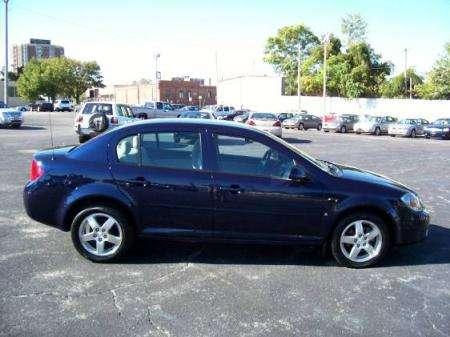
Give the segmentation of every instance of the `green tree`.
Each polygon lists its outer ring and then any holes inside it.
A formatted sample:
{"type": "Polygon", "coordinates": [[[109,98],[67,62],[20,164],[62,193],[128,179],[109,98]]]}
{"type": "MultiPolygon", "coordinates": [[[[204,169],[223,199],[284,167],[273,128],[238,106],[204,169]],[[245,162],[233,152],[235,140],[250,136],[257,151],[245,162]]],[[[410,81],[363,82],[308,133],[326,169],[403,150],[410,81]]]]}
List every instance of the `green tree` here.
{"type": "Polygon", "coordinates": [[[300,25],[286,26],[278,30],[277,35],[272,37],[269,37],[266,44],[264,60],[268,63],[273,65],[275,70],[286,78],[286,94],[292,94],[296,92],[297,88],[297,80],[298,60],[305,60],[311,53],[315,47],[319,45],[320,42],[318,37],[307,27],[301,24],[300,25]]]}
{"type": "Polygon", "coordinates": [[[83,62],[75,60],[69,60],[70,66],[69,81],[65,84],[65,88],[63,91],[64,96],[73,98],[76,102],[76,103],[80,103],[82,96],[89,88],[96,87],[100,88],[104,87],[103,81],[103,77],[101,73],[100,67],[95,61],[83,62]]]}
{"type": "Polygon", "coordinates": [[[432,69],[428,74],[426,80],[423,84],[418,86],[417,89],[419,96],[426,99],[450,99],[450,43],[447,43],[445,47],[445,54],[437,60],[432,69]]]}
{"type": "Polygon", "coordinates": [[[30,61],[25,67],[22,74],[17,81],[17,87],[19,95],[24,98],[31,101],[38,99],[42,96],[47,97],[53,101],[59,96],[62,96],[75,99],[78,104],[82,95],[89,87],[103,87],[102,77],[99,65],[95,62],[82,62],[63,57],[46,59],[30,61]]]}
{"type": "Polygon", "coordinates": [[[347,46],[351,46],[353,44],[357,44],[366,42],[367,34],[367,24],[360,14],[348,14],[342,19],[341,28],[343,34],[346,38],[347,46]]]}
{"type": "Polygon", "coordinates": [[[423,78],[414,71],[414,70],[410,68],[406,70],[406,81],[405,78],[405,74],[402,73],[392,78],[386,82],[382,85],[381,92],[383,97],[392,98],[410,98],[410,80],[411,78],[412,93],[411,91],[412,97],[417,98],[418,96],[417,89],[416,91],[417,86],[423,83],[423,78]]]}

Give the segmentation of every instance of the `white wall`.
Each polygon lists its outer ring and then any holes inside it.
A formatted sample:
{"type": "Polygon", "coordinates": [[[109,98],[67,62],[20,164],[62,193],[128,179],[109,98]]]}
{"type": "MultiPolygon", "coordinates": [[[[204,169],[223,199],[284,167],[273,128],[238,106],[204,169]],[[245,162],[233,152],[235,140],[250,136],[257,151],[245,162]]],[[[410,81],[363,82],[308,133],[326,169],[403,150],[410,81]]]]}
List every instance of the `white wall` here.
{"type": "MultiPolygon", "coordinates": [[[[218,104],[228,104],[238,108],[242,107],[254,110],[279,112],[292,111],[298,111],[298,96],[281,96],[281,77],[259,76],[241,76],[219,82],[217,87],[218,95],[218,104]]],[[[326,102],[326,112],[349,113],[380,115],[389,115],[400,118],[414,118],[421,117],[432,121],[438,118],[445,117],[450,118],[450,100],[440,100],[378,99],[369,98],[349,99],[337,97],[327,97],[326,102]]],[[[324,102],[323,97],[301,96],[301,109],[320,116],[324,114],[324,102]]]]}

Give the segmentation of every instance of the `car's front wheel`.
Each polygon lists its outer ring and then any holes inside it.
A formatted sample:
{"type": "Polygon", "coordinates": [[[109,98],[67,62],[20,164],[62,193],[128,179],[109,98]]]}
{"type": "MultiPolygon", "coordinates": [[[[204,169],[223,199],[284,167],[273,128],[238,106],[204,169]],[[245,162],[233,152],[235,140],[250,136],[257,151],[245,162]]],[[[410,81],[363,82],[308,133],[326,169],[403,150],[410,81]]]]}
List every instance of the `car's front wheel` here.
{"type": "Polygon", "coordinates": [[[108,207],[99,206],[97,207],[91,207],[84,209],[77,214],[74,219],[71,228],[71,235],[74,246],[81,255],[90,260],[96,262],[109,262],[123,255],[130,247],[134,240],[134,234],[133,227],[130,225],[125,216],[116,210],[108,207]]]}
{"type": "Polygon", "coordinates": [[[340,265],[353,268],[362,268],[374,265],[380,261],[388,251],[390,244],[389,230],[383,220],[375,215],[362,213],[349,216],[341,220],[335,229],[333,233],[331,245],[333,256],[340,265]]]}

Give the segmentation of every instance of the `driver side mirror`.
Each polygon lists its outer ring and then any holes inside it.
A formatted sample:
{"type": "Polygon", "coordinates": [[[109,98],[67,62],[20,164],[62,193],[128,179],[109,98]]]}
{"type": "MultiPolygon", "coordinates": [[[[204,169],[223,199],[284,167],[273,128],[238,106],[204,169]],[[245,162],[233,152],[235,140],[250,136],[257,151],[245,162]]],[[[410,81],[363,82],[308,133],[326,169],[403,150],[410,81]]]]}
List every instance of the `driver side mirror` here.
{"type": "Polygon", "coordinates": [[[289,177],[289,179],[293,181],[293,182],[297,182],[301,183],[305,182],[309,180],[307,173],[302,166],[294,166],[291,170],[289,177]]]}

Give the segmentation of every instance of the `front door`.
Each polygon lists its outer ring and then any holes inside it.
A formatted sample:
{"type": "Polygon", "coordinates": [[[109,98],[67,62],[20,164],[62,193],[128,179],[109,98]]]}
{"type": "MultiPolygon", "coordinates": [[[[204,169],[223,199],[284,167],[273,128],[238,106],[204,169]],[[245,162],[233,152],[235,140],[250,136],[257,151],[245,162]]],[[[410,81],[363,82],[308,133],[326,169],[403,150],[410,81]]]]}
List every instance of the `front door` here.
{"type": "Polygon", "coordinates": [[[140,134],[128,136],[118,140],[116,148],[117,160],[112,160],[112,172],[115,180],[122,191],[130,195],[139,208],[143,233],[161,236],[195,236],[199,228],[211,227],[212,223],[212,208],[213,204],[210,173],[205,169],[203,160],[204,146],[204,136],[199,132],[193,130],[159,131],[146,131],[140,134]]]}
{"type": "Polygon", "coordinates": [[[216,153],[217,160],[213,175],[213,182],[215,189],[215,205],[214,228],[218,235],[226,235],[239,240],[274,241],[301,241],[314,243],[318,241],[321,231],[322,218],[328,203],[324,198],[322,185],[317,181],[313,180],[299,184],[290,180],[289,175],[293,167],[299,164],[293,158],[291,153],[282,147],[274,144],[266,137],[261,135],[262,139],[253,139],[243,135],[214,133],[210,138],[216,153]]]}

